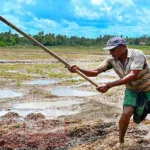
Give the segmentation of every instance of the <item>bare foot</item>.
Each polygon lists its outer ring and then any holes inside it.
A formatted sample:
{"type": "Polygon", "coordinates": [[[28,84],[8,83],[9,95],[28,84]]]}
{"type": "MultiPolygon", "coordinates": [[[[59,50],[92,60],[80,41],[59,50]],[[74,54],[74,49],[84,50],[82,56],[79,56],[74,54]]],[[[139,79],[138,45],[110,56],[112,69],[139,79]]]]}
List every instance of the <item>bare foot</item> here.
{"type": "Polygon", "coordinates": [[[118,143],[111,149],[114,150],[121,150],[123,148],[127,147],[129,145],[126,143],[118,143]]]}

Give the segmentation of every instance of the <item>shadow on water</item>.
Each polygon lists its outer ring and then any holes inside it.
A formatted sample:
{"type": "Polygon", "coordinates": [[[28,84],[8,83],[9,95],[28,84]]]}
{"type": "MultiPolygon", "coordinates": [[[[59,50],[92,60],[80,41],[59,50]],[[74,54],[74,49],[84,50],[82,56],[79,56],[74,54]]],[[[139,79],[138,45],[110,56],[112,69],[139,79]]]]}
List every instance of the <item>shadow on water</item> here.
{"type": "Polygon", "coordinates": [[[19,97],[23,95],[22,93],[15,92],[11,90],[0,90],[0,98],[8,98],[19,97]]]}

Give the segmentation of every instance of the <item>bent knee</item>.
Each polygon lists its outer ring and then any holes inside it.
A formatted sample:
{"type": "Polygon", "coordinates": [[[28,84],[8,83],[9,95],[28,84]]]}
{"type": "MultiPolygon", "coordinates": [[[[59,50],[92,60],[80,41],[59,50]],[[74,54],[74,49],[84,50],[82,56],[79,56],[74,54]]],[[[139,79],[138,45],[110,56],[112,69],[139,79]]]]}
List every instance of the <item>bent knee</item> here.
{"type": "Polygon", "coordinates": [[[134,108],[130,106],[128,106],[123,109],[122,117],[126,117],[130,118],[133,114],[134,112],[134,108]]]}

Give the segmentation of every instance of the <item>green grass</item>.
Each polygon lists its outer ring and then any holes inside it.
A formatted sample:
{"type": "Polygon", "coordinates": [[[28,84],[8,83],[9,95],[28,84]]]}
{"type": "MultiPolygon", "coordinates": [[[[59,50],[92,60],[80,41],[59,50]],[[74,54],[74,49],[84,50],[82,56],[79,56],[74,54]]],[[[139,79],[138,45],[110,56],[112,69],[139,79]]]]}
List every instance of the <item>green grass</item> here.
{"type": "Polygon", "coordinates": [[[150,46],[140,45],[129,45],[128,47],[130,48],[142,50],[145,54],[150,54],[150,46]]]}
{"type": "Polygon", "coordinates": [[[27,72],[25,73],[41,73],[41,70],[45,70],[44,69],[48,71],[51,71],[51,69],[58,68],[63,68],[64,66],[63,64],[59,63],[54,63],[52,64],[0,64],[0,71],[16,70],[23,70],[27,72]]]}
{"type": "Polygon", "coordinates": [[[16,81],[16,85],[19,86],[20,86],[23,80],[31,79],[35,78],[35,74],[40,76],[42,77],[59,78],[69,78],[74,76],[74,74],[71,74],[65,67],[64,69],[64,65],[60,63],[55,63],[51,64],[0,64],[0,75],[1,77],[5,77],[7,79],[12,79],[16,81]],[[10,72],[14,70],[15,72],[10,72]]]}
{"type": "MultiPolygon", "coordinates": [[[[27,60],[52,59],[57,60],[51,56],[51,55],[46,52],[41,48],[37,46],[15,46],[13,47],[0,47],[0,54],[1,52],[0,59],[3,60],[27,60]]],[[[67,58],[72,57],[73,59],[77,59],[80,57],[84,58],[86,55],[91,54],[97,54],[95,55],[102,54],[100,55],[108,54],[108,52],[104,51],[102,51],[103,46],[91,46],[87,47],[83,46],[77,46],[73,47],[69,46],[54,46],[52,47],[48,47],[50,50],[60,57],[69,57],[67,58]],[[80,56],[77,55],[81,54],[80,55],[80,56]]],[[[144,51],[145,54],[150,54],[150,46],[138,45],[128,45],[129,48],[139,49],[143,51],[144,51]]]]}
{"type": "Polygon", "coordinates": [[[71,74],[66,73],[62,73],[54,72],[49,72],[48,75],[50,78],[70,78],[74,76],[70,73],[71,74]]]}
{"type": "MultiPolygon", "coordinates": [[[[18,80],[16,81],[20,80],[30,79],[32,77],[29,75],[22,74],[16,73],[4,72],[0,72],[0,76],[4,77],[8,79],[18,80]]],[[[20,82],[21,81],[19,81],[19,82],[20,82]]]]}

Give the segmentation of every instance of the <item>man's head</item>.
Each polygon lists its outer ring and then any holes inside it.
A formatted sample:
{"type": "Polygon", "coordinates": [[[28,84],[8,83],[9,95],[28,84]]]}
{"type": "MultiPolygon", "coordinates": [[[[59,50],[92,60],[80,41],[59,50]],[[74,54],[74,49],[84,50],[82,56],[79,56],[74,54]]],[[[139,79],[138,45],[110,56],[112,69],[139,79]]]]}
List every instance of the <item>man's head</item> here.
{"type": "Polygon", "coordinates": [[[126,42],[123,38],[119,37],[115,37],[111,38],[107,43],[107,45],[104,49],[103,47],[103,50],[109,50],[110,51],[110,55],[113,55],[111,56],[117,59],[120,59],[126,55],[126,49],[127,51],[126,42]]]}
{"type": "Polygon", "coordinates": [[[126,42],[123,38],[119,37],[112,37],[112,38],[108,40],[107,45],[104,49],[103,47],[103,50],[110,50],[115,48],[121,45],[126,45],[126,42]]]}

